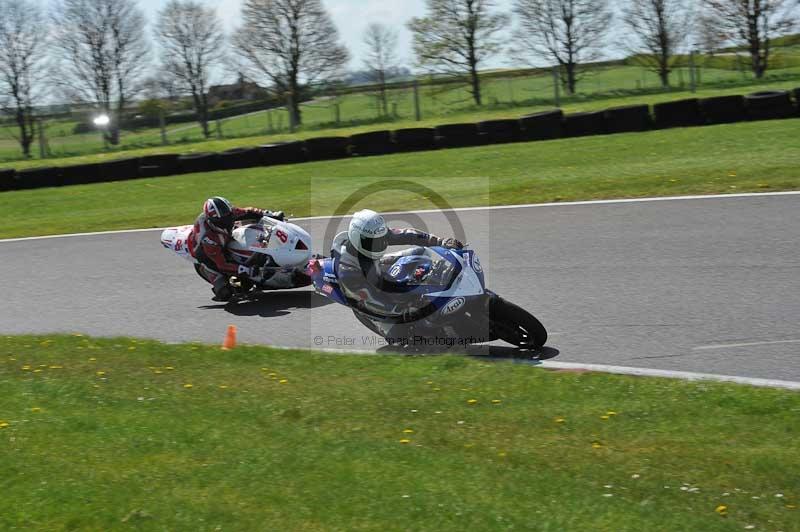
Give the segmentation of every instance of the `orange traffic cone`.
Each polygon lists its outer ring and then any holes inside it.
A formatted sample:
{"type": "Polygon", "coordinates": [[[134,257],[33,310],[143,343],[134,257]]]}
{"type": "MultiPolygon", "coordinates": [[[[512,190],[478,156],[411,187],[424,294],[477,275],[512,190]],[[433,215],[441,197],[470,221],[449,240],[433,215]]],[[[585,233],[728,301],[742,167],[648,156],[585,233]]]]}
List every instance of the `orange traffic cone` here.
{"type": "Polygon", "coordinates": [[[235,325],[228,325],[224,340],[222,344],[222,350],[229,350],[235,348],[236,344],[236,334],[237,330],[235,325]]]}

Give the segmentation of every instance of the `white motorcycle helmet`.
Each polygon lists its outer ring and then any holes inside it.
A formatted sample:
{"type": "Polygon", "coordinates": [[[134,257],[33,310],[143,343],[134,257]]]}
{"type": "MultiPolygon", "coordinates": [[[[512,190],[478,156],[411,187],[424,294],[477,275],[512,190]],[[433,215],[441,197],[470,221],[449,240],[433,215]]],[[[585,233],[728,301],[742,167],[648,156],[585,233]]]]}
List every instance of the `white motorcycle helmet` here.
{"type": "Polygon", "coordinates": [[[348,232],[348,238],[350,242],[357,250],[361,254],[372,259],[380,259],[388,246],[388,228],[382,215],[374,211],[368,209],[364,209],[355,213],[349,225],[348,232]]]}

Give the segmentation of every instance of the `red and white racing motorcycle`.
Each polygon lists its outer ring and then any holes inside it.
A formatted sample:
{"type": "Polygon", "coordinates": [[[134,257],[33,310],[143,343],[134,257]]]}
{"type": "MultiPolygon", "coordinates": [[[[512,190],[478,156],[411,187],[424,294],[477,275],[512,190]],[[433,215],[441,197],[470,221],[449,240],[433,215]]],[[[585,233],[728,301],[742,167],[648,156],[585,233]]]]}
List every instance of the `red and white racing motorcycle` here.
{"type": "MultiPolygon", "coordinates": [[[[295,288],[309,285],[311,281],[305,271],[311,256],[311,237],[308,232],[295,224],[265,216],[255,223],[243,225],[237,223],[232,232],[232,238],[227,248],[230,257],[236,262],[242,265],[256,267],[256,273],[250,281],[237,286],[240,297],[252,291],[270,290],[295,288]]],[[[191,262],[195,262],[186,244],[192,225],[164,229],[161,236],[162,245],[191,262]]]]}

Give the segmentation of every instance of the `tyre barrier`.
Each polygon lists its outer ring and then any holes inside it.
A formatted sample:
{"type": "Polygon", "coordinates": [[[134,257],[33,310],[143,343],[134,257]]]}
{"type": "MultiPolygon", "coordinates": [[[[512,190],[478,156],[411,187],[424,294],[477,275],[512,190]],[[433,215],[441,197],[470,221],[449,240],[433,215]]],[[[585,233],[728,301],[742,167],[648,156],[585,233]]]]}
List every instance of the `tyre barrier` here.
{"type": "Polygon", "coordinates": [[[764,120],[788,118],[795,115],[796,111],[792,103],[791,97],[789,91],[764,91],[750,94],[745,96],[745,101],[748,117],[752,120],[764,120]]]}
{"type": "Polygon", "coordinates": [[[800,88],[796,88],[793,90],[794,96],[794,98],[797,109],[797,115],[800,116],[800,88]]]}
{"type": "Polygon", "coordinates": [[[15,180],[16,170],[12,169],[0,169],[0,192],[5,191],[14,190],[15,186],[15,180]]]}
{"type": "Polygon", "coordinates": [[[747,120],[747,115],[744,97],[740,95],[732,95],[707,98],[699,100],[700,108],[707,124],[720,124],[737,122],[747,120]]]}
{"type": "Polygon", "coordinates": [[[521,128],[521,137],[525,140],[546,140],[559,138],[563,136],[563,123],[564,115],[563,111],[559,109],[555,110],[540,112],[524,116],[519,120],[521,128]]]}
{"type": "Polygon", "coordinates": [[[484,138],[480,133],[478,125],[474,123],[461,123],[457,124],[446,124],[434,127],[436,143],[439,148],[450,148],[467,147],[480,145],[485,143],[484,138]]]}
{"type": "Polygon", "coordinates": [[[509,143],[518,141],[520,137],[520,125],[518,120],[510,119],[499,119],[497,120],[482,121],[477,124],[479,130],[485,137],[487,143],[492,144],[509,143]]]}
{"type": "Polygon", "coordinates": [[[393,131],[393,137],[398,150],[404,152],[418,151],[435,149],[437,147],[435,138],[436,136],[434,128],[408,128],[393,131]]]}
{"type": "Polygon", "coordinates": [[[144,156],[139,158],[139,174],[142,178],[167,176],[177,174],[179,169],[178,164],[179,154],[158,154],[154,155],[144,156]]]}
{"type": "Polygon", "coordinates": [[[303,141],[293,141],[289,142],[263,145],[260,147],[262,158],[261,165],[271,165],[290,164],[303,162],[307,160],[307,157],[303,141]]]}
{"type": "Polygon", "coordinates": [[[564,116],[564,137],[575,137],[597,135],[606,134],[606,123],[604,111],[597,111],[595,112],[585,112],[568,114],[564,116]]]}
{"type": "Polygon", "coordinates": [[[321,137],[306,139],[305,144],[308,159],[312,161],[331,160],[344,158],[350,156],[349,149],[350,141],[348,137],[333,136],[329,137],[321,137]]]}
{"type": "Polygon", "coordinates": [[[41,188],[59,186],[62,184],[61,177],[61,168],[53,167],[39,167],[19,170],[14,177],[15,184],[14,188],[18,190],[41,188]]]}
{"type": "Polygon", "coordinates": [[[214,171],[219,169],[219,154],[210,152],[198,153],[182,155],[178,156],[178,166],[180,173],[184,174],[214,171]]]}
{"type": "Polygon", "coordinates": [[[261,150],[256,147],[247,147],[245,148],[234,148],[220,153],[218,163],[220,169],[225,170],[248,168],[261,165],[262,157],[261,150]]]}
{"type": "Polygon", "coordinates": [[[382,131],[378,131],[355,134],[350,137],[351,153],[358,156],[363,156],[380,155],[392,153],[396,151],[396,147],[392,139],[391,133],[388,129],[382,131]]]}
{"type": "Polygon", "coordinates": [[[634,105],[612,108],[605,110],[605,117],[607,133],[639,132],[648,130],[652,128],[652,120],[650,114],[650,109],[648,105],[634,105]]]}
{"type": "Polygon", "coordinates": [[[695,98],[685,99],[659,103],[653,105],[654,123],[655,128],[662,129],[676,127],[685,127],[701,125],[703,122],[703,117],[700,112],[699,104],[699,100],[695,98]]]}
{"type": "Polygon", "coordinates": [[[99,181],[104,182],[128,180],[139,178],[139,162],[138,158],[130,158],[98,163],[99,181]]]}
{"type": "Polygon", "coordinates": [[[62,183],[65,185],[72,185],[97,183],[102,181],[99,170],[100,164],[96,163],[92,163],[90,164],[81,164],[62,167],[62,183]]]}

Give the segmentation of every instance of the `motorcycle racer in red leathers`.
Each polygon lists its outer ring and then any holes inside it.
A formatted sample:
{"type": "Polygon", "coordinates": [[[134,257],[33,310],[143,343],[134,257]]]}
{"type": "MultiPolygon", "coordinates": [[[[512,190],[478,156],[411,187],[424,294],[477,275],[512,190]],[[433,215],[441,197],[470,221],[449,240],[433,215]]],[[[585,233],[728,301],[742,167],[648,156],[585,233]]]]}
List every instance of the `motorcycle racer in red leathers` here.
{"type": "Polygon", "coordinates": [[[233,295],[233,290],[229,282],[231,277],[247,280],[255,274],[254,268],[238,264],[229,259],[226,247],[231,240],[234,223],[238,221],[257,221],[265,216],[281,220],[285,218],[283,211],[274,212],[250,207],[244,208],[234,207],[227,199],[220,197],[208,198],[203,207],[203,211],[197,218],[188,238],[188,246],[190,254],[196,260],[195,269],[200,276],[212,285],[215,301],[229,301],[233,295]]]}

